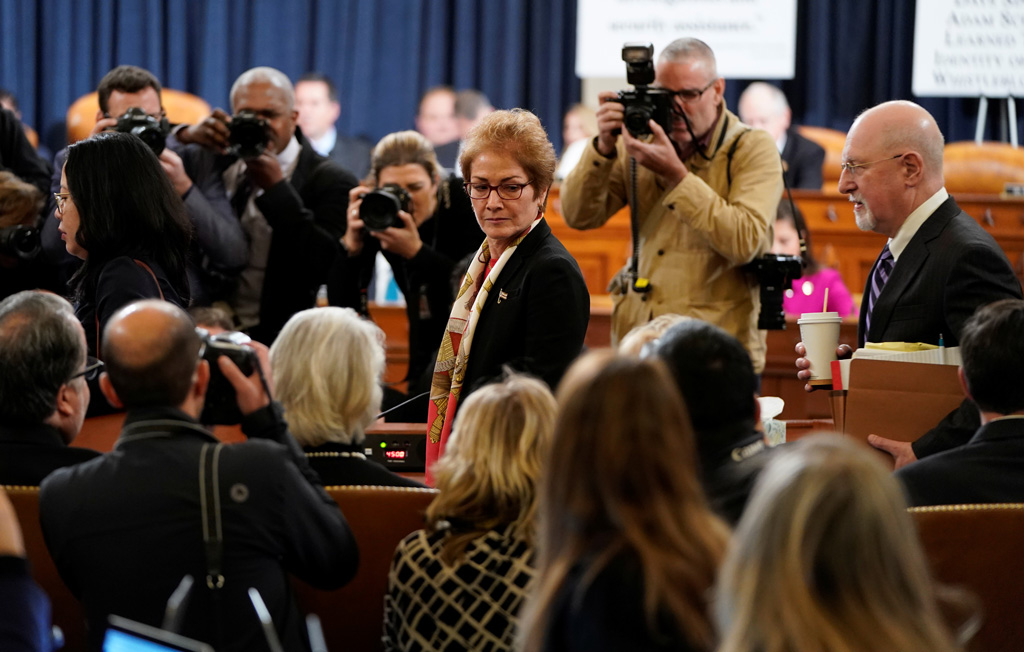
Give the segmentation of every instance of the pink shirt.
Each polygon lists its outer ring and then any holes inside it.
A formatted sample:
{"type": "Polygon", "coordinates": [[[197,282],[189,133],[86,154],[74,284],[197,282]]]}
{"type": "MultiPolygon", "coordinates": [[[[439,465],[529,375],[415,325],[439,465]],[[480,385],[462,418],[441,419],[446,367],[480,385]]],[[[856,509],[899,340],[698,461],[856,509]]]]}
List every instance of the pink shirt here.
{"type": "Polygon", "coordinates": [[[842,318],[850,315],[854,309],[852,297],[844,284],[838,271],[830,268],[821,268],[816,274],[795,279],[792,283],[792,288],[785,291],[783,305],[785,313],[789,315],[799,315],[805,312],[821,312],[825,289],[829,290],[827,310],[837,312],[842,318]]]}

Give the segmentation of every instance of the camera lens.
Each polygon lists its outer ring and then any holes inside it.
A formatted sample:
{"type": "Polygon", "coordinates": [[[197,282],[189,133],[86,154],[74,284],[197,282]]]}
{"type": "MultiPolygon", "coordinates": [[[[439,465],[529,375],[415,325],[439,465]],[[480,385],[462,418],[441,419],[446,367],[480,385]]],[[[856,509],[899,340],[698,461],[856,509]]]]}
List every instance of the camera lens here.
{"type": "Polygon", "coordinates": [[[647,106],[643,106],[631,105],[625,110],[623,122],[631,135],[636,136],[645,135],[651,133],[648,123],[652,116],[651,109],[647,106]]]}

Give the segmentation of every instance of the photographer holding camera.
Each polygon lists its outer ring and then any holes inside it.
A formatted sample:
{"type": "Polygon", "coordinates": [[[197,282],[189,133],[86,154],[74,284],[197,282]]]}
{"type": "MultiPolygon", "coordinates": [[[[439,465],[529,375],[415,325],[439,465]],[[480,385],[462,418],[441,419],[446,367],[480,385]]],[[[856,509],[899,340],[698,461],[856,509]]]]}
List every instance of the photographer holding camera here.
{"type": "Polygon", "coordinates": [[[750,353],[757,374],[765,368],[765,334],[758,330],[759,292],[757,279],[741,267],[768,251],[772,243],[771,226],[783,187],[780,160],[774,143],[766,132],[750,129],[726,108],[723,96],[726,81],[718,76],[714,53],[702,40],[684,38],[671,42],[660,55],[654,76],[651,46],[627,46],[623,52],[635,91],[600,94],[602,104],[597,113],[599,133],[561,187],[562,211],[567,224],[578,229],[598,228],[629,201],[635,199],[633,264],[620,271],[608,287],[613,297],[612,337],[616,342],[634,327],[666,312],[688,315],[713,323],[739,339],[750,353]],[[635,178],[631,173],[631,158],[636,159],[635,178]],[[645,86],[655,80],[655,89],[645,86]]]}
{"type": "Polygon", "coordinates": [[[367,291],[373,273],[376,253],[382,251],[405,298],[409,329],[409,380],[415,382],[430,364],[445,327],[454,298],[450,278],[456,263],[477,249],[485,236],[478,225],[469,199],[455,175],[444,179],[433,148],[424,136],[412,130],[388,134],[374,148],[371,159],[370,187],[361,185],[351,190],[346,233],[341,241],[345,251],[336,261],[329,278],[328,293],[331,304],[355,309],[368,318],[367,291]]]}
{"type": "Polygon", "coordinates": [[[316,152],[297,126],[294,87],[286,75],[275,68],[255,67],[241,74],[231,88],[232,117],[218,108],[205,120],[178,133],[179,141],[204,145],[209,162],[209,173],[223,179],[232,208],[248,240],[248,260],[235,285],[226,295],[237,324],[256,340],[270,344],[293,313],[315,306],[317,289],[326,282],[328,271],[337,254],[337,242],[345,233],[349,190],[358,184],[354,176],[316,152]]]}
{"type": "MultiPolygon", "coordinates": [[[[121,65],[104,75],[97,88],[99,107],[90,137],[109,131],[119,131],[136,134],[155,152],[165,174],[184,203],[194,236],[190,245],[188,274],[194,302],[203,306],[213,299],[223,278],[235,275],[245,263],[247,249],[244,235],[236,219],[232,216],[221,179],[205,175],[201,160],[203,152],[198,146],[186,146],[171,135],[161,100],[162,85],[151,72],[135,66],[121,65]]],[[[67,277],[79,263],[65,252],[65,246],[56,227],[56,220],[45,220],[42,235],[44,257],[48,263],[65,267],[67,277]]],[[[55,170],[51,182],[51,192],[60,192],[60,179],[67,153],[65,148],[55,155],[55,170]]]]}

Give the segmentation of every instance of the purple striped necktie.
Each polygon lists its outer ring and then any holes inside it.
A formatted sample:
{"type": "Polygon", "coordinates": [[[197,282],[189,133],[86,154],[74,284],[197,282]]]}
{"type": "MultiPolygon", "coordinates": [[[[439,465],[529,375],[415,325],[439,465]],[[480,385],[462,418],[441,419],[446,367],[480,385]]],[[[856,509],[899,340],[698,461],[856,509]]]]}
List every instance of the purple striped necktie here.
{"type": "Polygon", "coordinates": [[[869,291],[868,309],[866,314],[865,327],[865,340],[870,329],[871,318],[875,304],[881,292],[889,278],[894,266],[894,258],[887,243],[880,255],[871,279],[871,283],[869,291]]]}

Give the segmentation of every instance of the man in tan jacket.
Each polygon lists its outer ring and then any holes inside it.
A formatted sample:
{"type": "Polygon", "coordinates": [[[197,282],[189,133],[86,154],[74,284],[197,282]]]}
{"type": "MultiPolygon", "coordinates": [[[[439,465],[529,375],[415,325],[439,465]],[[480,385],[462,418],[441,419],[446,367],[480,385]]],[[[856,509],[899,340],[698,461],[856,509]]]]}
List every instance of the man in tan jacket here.
{"type": "Polygon", "coordinates": [[[760,306],[758,282],[741,267],[769,250],[772,240],[771,228],[783,187],[781,162],[775,144],[766,132],[749,128],[726,108],[723,96],[726,81],[718,76],[714,54],[704,42],[688,37],[671,42],[659,56],[655,84],[674,93],[672,129],[668,134],[653,120],[648,124],[654,135],[641,141],[623,129],[624,108],[614,92],[602,93],[598,117],[599,134],[561,188],[562,215],[570,226],[580,229],[598,228],[629,201],[631,155],[637,161],[638,277],[649,280],[649,291],[637,291],[627,265],[608,287],[613,296],[612,338],[615,343],[634,327],[666,312],[687,315],[716,324],[739,339],[750,353],[756,373],[762,373],[765,361],[765,333],[756,328],[760,306]]]}

